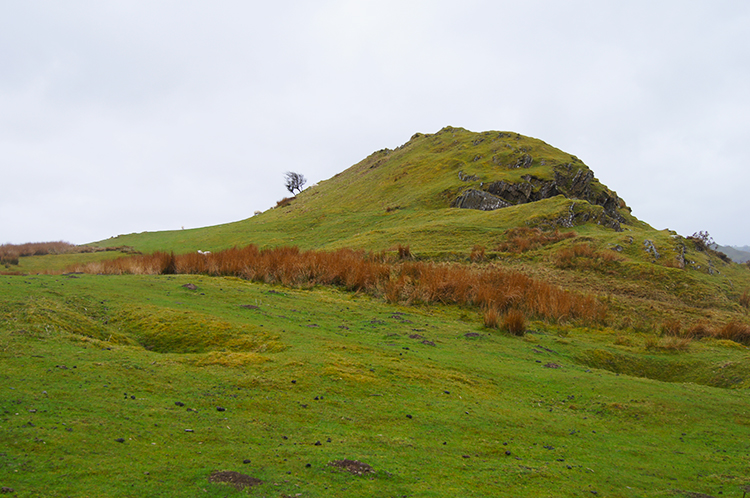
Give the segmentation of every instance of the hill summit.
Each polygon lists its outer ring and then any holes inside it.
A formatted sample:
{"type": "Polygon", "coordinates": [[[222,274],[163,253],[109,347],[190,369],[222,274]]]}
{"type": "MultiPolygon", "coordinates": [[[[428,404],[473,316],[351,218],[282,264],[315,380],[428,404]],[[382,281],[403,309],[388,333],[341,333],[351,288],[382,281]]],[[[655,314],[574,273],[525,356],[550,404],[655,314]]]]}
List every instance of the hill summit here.
{"type": "Polygon", "coordinates": [[[621,231],[620,223],[627,223],[627,218],[619,211],[624,209],[630,212],[623,200],[596,179],[593,172],[578,158],[558,150],[539,140],[508,132],[494,132],[472,133],[460,128],[447,127],[433,135],[415,134],[410,141],[395,151],[384,150],[374,156],[375,162],[369,162],[369,168],[388,166],[393,162],[393,183],[413,173],[415,168],[433,170],[433,183],[439,176],[453,177],[454,185],[443,191],[445,197],[452,198],[451,207],[490,211],[551,198],[560,195],[570,199],[582,200],[603,209],[596,214],[586,213],[577,217],[574,208],[557,220],[557,224],[567,227],[592,219],[603,225],[621,231]]]}

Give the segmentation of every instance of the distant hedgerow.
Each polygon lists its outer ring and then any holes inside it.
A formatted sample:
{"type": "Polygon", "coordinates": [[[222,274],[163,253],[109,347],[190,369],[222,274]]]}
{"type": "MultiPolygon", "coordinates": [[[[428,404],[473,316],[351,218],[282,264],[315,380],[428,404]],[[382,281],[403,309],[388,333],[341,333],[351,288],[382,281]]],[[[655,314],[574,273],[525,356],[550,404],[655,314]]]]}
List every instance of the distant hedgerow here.
{"type": "Polygon", "coordinates": [[[77,245],[62,241],[57,241],[53,242],[43,242],[19,244],[4,244],[0,245],[0,264],[9,265],[18,265],[20,257],[36,256],[52,254],[64,254],[74,252],[82,252],[77,245]]]}

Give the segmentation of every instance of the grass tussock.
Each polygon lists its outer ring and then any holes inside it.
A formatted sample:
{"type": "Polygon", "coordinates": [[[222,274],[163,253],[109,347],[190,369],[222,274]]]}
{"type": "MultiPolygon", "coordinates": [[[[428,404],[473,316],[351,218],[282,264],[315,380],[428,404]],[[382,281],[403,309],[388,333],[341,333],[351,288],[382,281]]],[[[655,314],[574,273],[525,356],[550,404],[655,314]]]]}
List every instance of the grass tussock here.
{"type": "Polygon", "coordinates": [[[484,246],[478,245],[474,245],[470,254],[470,260],[476,263],[484,261],[485,257],[485,250],[484,246]]]}
{"type": "Polygon", "coordinates": [[[740,305],[747,309],[748,308],[750,308],[750,292],[746,289],[739,300],[740,305]]]}
{"type": "Polygon", "coordinates": [[[719,339],[728,340],[747,345],[750,345],[750,325],[733,321],[726,324],[715,333],[715,337],[719,339]]]}
{"type": "Polygon", "coordinates": [[[526,317],[536,317],[556,322],[578,320],[588,323],[602,322],[606,313],[606,307],[592,296],[566,290],[516,272],[507,271],[495,265],[479,268],[456,264],[442,264],[409,260],[410,254],[408,247],[399,246],[397,256],[344,249],[330,252],[318,251],[301,251],[296,247],[282,247],[261,250],[256,245],[210,253],[194,253],[179,255],[161,252],[122,258],[72,267],[71,271],[107,274],[203,274],[213,276],[234,276],[257,282],[305,287],[319,285],[340,287],[348,291],[363,292],[382,298],[391,303],[456,304],[496,310],[502,314],[512,309],[526,317]]]}
{"type": "Polygon", "coordinates": [[[496,251],[515,253],[517,254],[541,248],[541,247],[559,242],[563,240],[576,237],[575,232],[564,232],[562,233],[557,230],[553,232],[545,232],[538,228],[519,227],[508,230],[504,233],[505,240],[496,247],[496,251]]]}
{"type": "Polygon", "coordinates": [[[661,329],[663,336],[678,337],[682,337],[682,322],[678,319],[670,319],[665,321],[662,325],[661,329]]]}
{"type": "Polygon", "coordinates": [[[526,328],[526,320],[523,312],[517,309],[510,309],[505,315],[503,321],[503,328],[513,335],[518,336],[524,335],[526,328]]]}
{"type": "Polygon", "coordinates": [[[404,245],[399,244],[396,249],[398,253],[399,259],[403,260],[406,259],[410,259],[412,258],[412,254],[409,245],[404,246],[404,245]]]}
{"type": "Polygon", "coordinates": [[[499,328],[499,321],[500,315],[495,307],[489,307],[484,311],[483,317],[484,327],[492,329],[496,329],[499,328]]]}
{"type": "MultiPolygon", "coordinates": [[[[740,344],[750,345],[750,325],[734,321],[729,322],[719,327],[715,327],[703,320],[697,322],[686,328],[683,328],[680,320],[672,319],[664,322],[661,329],[664,340],[661,342],[670,342],[666,339],[677,339],[689,341],[694,340],[699,340],[705,338],[733,341],[740,344]]],[[[650,346],[664,349],[662,343],[650,346]]]]}

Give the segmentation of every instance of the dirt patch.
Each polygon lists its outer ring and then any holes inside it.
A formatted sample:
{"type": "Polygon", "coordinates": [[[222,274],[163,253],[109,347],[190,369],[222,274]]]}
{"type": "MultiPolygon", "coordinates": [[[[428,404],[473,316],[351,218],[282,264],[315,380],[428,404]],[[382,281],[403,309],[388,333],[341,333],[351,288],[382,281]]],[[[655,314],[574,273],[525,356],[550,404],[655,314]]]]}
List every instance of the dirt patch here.
{"type": "Polygon", "coordinates": [[[678,493],[688,498],[714,498],[714,496],[701,493],[676,490],[675,493],[678,493]]]}
{"type": "Polygon", "coordinates": [[[367,474],[374,473],[373,468],[368,464],[359,461],[353,460],[345,459],[331,462],[327,465],[342,469],[354,475],[362,475],[367,474]]]}
{"type": "Polygon", "coordinates": [[[546,368],[550,368],[557,369],[562,367],[558,364],[554,363],[548,363],[543,366],[546,368]]]}
{"type": "Polygon", "coordinates": [[[197,286],[195,284],[189,283],[187,284],[181,286],[189,290],[197,290],[197,286]]]}
{"type": "Polygon", "coordinates": [[[208,481],[212,483],[227,483],[239,490],[257,485],[263,484],[261,480],[235,471],[215,471],[208,477],[208,481]]]}

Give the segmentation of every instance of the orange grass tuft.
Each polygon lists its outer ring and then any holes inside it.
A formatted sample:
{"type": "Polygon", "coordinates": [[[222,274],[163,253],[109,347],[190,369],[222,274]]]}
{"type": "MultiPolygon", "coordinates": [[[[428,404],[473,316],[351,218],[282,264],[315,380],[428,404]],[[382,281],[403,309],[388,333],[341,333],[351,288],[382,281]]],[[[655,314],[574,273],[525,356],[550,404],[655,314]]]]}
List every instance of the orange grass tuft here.
{"type": "Polygon", "coordinates": [[[483,320],[485,328],[497,329],[499,326],[499,314],[496,308],[490,305],[485,311],[483,315],[483,320]]]}
{"type": "Polygon", "coordinates": [[[716,332],[715,336],[720,339],[731,340],[738,343],[746,344],[750,344],[750,326],[746,324],[737,322],[729,322],[716,332]]]}
{"type": "Polygon", "coordinates": [[[513,335],[518,336],[524,335],[526,328],[526,320],[523,312],[517,309],[510,309],[505,315],[503,321],[503,328],[513,335]]]}

